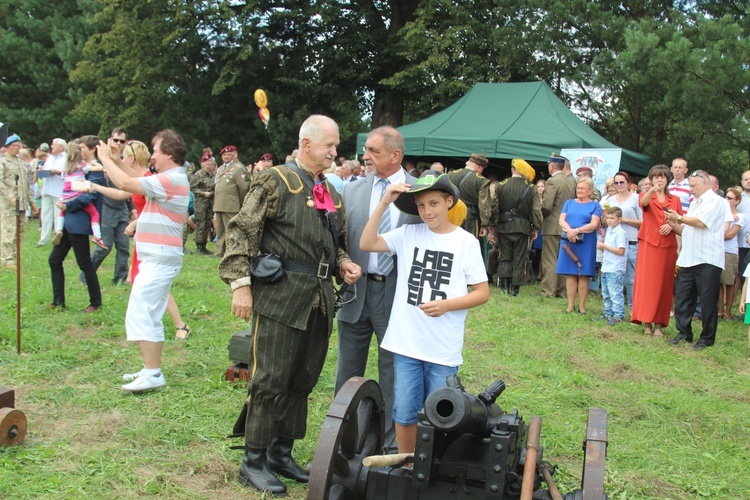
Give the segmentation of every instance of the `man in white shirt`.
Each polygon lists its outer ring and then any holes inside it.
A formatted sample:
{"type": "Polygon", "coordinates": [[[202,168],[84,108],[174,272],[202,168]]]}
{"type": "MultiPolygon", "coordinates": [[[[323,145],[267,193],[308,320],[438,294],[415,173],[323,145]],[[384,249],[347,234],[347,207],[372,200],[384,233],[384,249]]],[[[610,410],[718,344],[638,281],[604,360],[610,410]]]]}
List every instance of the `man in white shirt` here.
{"type": "Polygon", "coordinates": [[[717,307],[721,273],[725,265],[724,240],[726,211],[725,200],[717,195],[710,187],[710,179],[708,174],[701,170],[697,170],[688,178],[691,191],[695,199],[685,216],[681,216],[673,210],[666,211],[665,216],[673,230],[682,236],[682,248],[677,261],[680,270],[675,283],[675,300],[674,315],[678,334],[667,342],[676,346],[682,341],[693,342],[692,322],[698,298],[702,307],[703,328],[699,339],[693,346],[693,350],[702,350],[714,344],[718,320],[718,311],[717,307]]]}
{"type": "Polygon", "coordinates": [[[41,230],[40,239],[36,246],[38,247],[51,244],[55,218],[59,210],[57,204],[62,194],[64,170],[65,172],[67,142],[59,137],[52,140],[51,152],[44,164],[42,170],[50,173],[44,179],[41,192],[42,197],[41,202],[41,212],[40,216],[41,224],[41,230]]]}

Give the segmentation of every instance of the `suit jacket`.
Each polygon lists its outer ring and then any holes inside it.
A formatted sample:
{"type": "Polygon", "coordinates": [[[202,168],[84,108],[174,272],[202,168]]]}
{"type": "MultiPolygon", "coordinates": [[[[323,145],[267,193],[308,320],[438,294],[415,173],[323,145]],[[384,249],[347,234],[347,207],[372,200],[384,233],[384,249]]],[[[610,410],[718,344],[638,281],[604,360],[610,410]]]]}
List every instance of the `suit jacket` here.
{"type": "Polygon", "coordinates": [[[542,213],[544,217],[542,228],[542,235],[560,235],[561,229],[559,223],[560,215],[564,204],[567,200],[575,197],[575,188],[571,184],[565,174],[561,172],[549,178],[546,183],[542,203],[542,213]]]}
{"type": "MultiPolygon", "coordinates": [[[[367,288],[366,277],[370,253],[360,249],[359,242],[364,228],[369,218],[369,210],[371,193],[374,185],[379,178],[373,175],[369,175],[349,184],[345,184],[343,195],[343,200],[347,221],[347,247],[348,253],[352,260],[362,268],[362,274],[357,283],[357,300],[345,305],[338,311],[337,318],[341,321],[352,323],[358,321],[361,315],[367,288]]],[[[385,286],[386,296],[386,307],[390,308],[394,297],[397,278],[397,266],[394,266],[392,271],[386,278],[385,286]]],[[[421,218],[411,216],[399,211],[399,215],[396,228],[408,223],[421,223],[421,218]]],[[[416,183],[417,179],[407,173],[405,181],[410,184],[416,183]]],[[[391,205],[392,210],[398,210],[395,205],[391,205]]]]}

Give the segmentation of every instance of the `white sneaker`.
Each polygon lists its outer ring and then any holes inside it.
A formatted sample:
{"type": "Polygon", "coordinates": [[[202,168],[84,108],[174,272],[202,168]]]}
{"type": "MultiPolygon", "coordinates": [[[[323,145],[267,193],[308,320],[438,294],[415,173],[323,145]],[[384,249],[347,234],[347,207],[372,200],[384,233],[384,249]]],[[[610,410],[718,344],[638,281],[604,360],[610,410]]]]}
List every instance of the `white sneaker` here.
{"type": "Polygon", "coordinates": [[[134,373],[127,373],[122,376],[122,380],[128,382],[130,382],[136,379],[141,373],[145,368],[144,366],[141,371],[134,373]]]}
{"type": "Polygon", "coordinates": [[[141,392],[150,390],[165,386],[166,382],[165,378],[161,372],[154,375],[146,375],[142,373],[132,382],[121,387],[122,391],[133,392],[141,392]]]}

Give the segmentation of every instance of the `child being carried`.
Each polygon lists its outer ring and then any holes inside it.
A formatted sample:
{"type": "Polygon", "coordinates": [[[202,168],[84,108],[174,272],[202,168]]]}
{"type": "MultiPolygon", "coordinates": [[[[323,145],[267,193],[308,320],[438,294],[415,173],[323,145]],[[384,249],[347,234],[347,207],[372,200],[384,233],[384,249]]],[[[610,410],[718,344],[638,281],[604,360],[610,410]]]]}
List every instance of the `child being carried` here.
{"type": "MultiPolygon", "coordinates": [[[[85,180],[86,174],[99,175],[103,177],[103,167],[96,163],[88,164],[82,160],[81,150],[76,141],[70,141],[68,145],[62,195],[60,201],[63,206],[68,202],[83,194],[79,191],[75,190],[73,184],[85,180]]],[[[95,244],[104,249],[109,249],[101,239],[100,215],[94,204],[88,204],[83,209],[91,219],[92,240],[95,244]]],[[[65,209],[61,209],[55,221],[55,235],[52,244],[56,246],[60,243],[63,233],[65,209]]]]}

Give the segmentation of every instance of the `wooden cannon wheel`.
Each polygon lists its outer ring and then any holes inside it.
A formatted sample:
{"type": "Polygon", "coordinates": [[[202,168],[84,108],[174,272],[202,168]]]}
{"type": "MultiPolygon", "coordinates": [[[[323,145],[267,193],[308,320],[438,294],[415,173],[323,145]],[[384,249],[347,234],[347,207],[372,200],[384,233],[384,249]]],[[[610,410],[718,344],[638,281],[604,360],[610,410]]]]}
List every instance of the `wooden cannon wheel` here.
{"type": "Polygon", "coordinates": [[[370,379],[355,377],[345,383],[337,394],[327,413],[320,435],[311,468],[307,499],[312,500],[341,500],[349,498],[357,498],[358,477],[362,464],[362,459],[368,456],[381,454],[384,440],[384,405],[382,393],[376,382],[370,379]]]}
{"type": "Polygon", "coordinates": [[[25,414],[17,409],[5,407],[0,409],[0,446],[8,447],[18,445],[22,443],[25,437],[27,428],[27,422],[25,414]]]}

